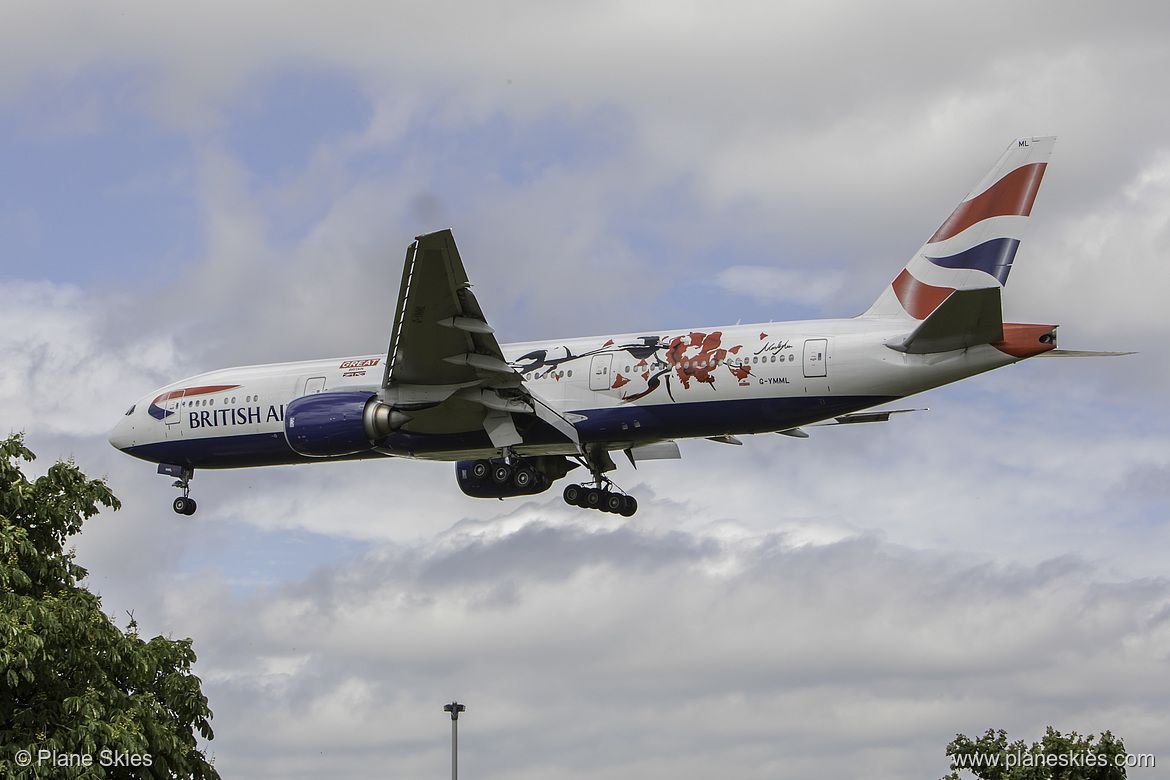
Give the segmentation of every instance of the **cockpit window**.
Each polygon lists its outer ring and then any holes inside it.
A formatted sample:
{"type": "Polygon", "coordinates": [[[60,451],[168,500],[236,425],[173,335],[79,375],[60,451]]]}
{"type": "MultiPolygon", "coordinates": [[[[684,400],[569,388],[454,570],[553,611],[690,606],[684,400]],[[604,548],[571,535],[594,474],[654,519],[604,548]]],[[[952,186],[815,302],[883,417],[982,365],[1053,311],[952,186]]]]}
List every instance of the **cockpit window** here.
{"type": "Polygon", "coordinates": [[[125,416],[129,416],[132,415],[135,410],[136,406],[136,404],[130,407],[125,414],[125,416]]]}

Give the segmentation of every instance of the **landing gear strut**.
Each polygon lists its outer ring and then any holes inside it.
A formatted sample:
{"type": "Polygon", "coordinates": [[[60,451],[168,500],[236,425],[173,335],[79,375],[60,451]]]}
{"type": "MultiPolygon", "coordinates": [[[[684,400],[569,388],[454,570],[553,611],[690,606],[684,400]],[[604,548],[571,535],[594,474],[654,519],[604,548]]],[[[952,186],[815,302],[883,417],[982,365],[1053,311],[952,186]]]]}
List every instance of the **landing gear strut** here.
{"type": "MultiPolygon", "coordinates": [[[[190,516],[196,512],[197,506],[196,501],[189,496],[190,490],[190,481],[193,477],[193,468],[179,467],[177,473],[179,477],[172,486],[183,490],[183,495],[174,499],[172,506],[174,511],[178,514],[190,516]]],[[[166,472],[160,465],[160,473],[168,473],[175,476],[174,467],[168,467],[166,472]]]]}

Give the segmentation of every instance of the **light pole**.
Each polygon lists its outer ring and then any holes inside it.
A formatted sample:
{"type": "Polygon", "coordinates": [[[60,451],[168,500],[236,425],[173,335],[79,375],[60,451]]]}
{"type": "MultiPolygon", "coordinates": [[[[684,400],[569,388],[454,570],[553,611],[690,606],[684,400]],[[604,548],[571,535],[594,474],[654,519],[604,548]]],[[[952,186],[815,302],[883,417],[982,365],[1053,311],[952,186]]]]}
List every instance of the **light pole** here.
{"type": "Polygon", "coordinates": [[[457,725],[459,713],[465,711],[465,706],[456,702],[453,702],[444,706],[444,711],[450,713],[452,724],[452,780],[457,780],[457,725]]]}

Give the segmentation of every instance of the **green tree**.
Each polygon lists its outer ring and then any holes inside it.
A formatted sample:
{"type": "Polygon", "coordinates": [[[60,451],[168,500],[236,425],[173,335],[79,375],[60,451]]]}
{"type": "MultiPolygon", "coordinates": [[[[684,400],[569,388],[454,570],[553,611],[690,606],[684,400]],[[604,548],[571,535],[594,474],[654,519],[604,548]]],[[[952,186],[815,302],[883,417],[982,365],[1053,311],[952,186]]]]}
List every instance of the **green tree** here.
{"type": "Polygon", "coordinates": [[[100,598],[78,584],[87,574],[63,543],[102,507],[118,509],[120,504],[102,480],[90,480],[71,462],[56,462],[44,476],[30,482],[21,471],[20,462],[35,459],[18,434],[0,442],[0,776],[11,778],[73,777],[98,778],[216,778],[220,777],[197,746],[195,732],[212,740],[211,712],[190,667],[196,659],[191,640],[140,639],[133,617],[124,633],[102,610],[100,598]]]}
{"type": "Polygon", "coordinates": [[[1008,744],[1006,731],[990,729],[976,741],[960,733],[947,747],[946,754],[951,758],[950,773],[941,780],[960,780],[960,771],[965,769],[981,780],[1121,780],[1126,777],[1126,752],[1122,740],[1105,731],[1097,739],[1072,732],[1066,736],[1049,726],[1042,740],[1028,745],[1022,740],[1008,744]]]}

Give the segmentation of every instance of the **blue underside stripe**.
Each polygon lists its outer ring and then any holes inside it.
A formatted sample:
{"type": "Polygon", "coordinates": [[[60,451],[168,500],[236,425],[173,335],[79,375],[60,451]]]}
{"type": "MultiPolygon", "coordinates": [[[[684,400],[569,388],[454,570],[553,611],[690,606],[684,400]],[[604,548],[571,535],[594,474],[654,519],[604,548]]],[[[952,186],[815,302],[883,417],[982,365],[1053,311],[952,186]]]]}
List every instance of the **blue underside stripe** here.
{"type": "Polygon", "coordinates": [[[984,271],[997,279],[1001,285],[1006,283],[1013,261],[1020,243],[1019,239],[999,238],[984,243],[958,254],[945,257],[926,257],[929,261],[938,266],[953,269],[971,269],[984,271]]]}
{"type": "MultiPolygon", "coordinates": [[[[896,400],[895,396],[828,396],[749,399],[641,406],[627,406],[579,411],[586,419],[576,424],[582,442],[654,440],[759,433],[784,430],[896,400]]],[[[148,461],[197,468],[232,468],[380,457],[384,452],[408,455],[426,455],[493,448],[483,430],[456,434],[430,435],[399,432],[387,438],[381,447],[383,453],[371,451],[337,458],[311,458],[298,455],[289,446],[282,432],[173,440],[127,448],[125,452],[148,461]]],[[[558,444],[565,439],[544,422],[537,421],[529,427],[519,425],[526,444],[558,444]]]]}

